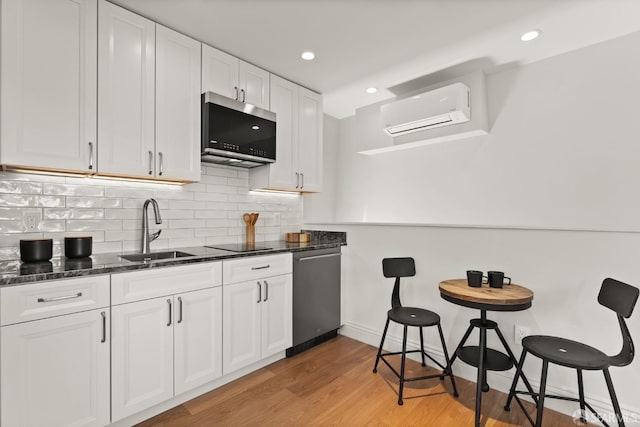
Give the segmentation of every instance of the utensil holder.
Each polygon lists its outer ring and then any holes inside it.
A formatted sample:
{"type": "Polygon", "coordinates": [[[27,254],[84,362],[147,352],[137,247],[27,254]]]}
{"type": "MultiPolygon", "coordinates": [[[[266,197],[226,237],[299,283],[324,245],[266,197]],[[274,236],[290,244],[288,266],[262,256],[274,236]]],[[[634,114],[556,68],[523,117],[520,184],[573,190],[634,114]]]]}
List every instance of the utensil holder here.
{"type": "Polygon", "coordinates": [[[255,226],[253,225],[247,225],[246,228],[246,243],[247,245],[251,245],[255,244],[255,226]]]}

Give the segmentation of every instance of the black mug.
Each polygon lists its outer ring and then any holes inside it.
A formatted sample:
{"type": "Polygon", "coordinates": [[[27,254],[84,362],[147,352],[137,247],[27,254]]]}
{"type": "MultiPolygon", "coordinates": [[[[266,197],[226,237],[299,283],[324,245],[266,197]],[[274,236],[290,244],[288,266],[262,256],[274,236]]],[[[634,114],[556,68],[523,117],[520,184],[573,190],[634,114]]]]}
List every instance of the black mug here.
{"type": "Polygon", "coordinates": [[[511,281],[510,277],[505,277],[504,272],[498,271],[488,271],[488,280],[490,287],[495,288],[501,288],[505,285],[510,285],[511,281]],[[505,284],[505,279],[507,281],[505,284]]]}
{"type": "Polygon", "coordinates": [[[473,287],[481,287],[483,283],[487,283],[482,280],[487,278],[488,277],[484,276],[482,271],[472,270],[468,270],[467,272],[467,276],[468,286],[473,287]]]}

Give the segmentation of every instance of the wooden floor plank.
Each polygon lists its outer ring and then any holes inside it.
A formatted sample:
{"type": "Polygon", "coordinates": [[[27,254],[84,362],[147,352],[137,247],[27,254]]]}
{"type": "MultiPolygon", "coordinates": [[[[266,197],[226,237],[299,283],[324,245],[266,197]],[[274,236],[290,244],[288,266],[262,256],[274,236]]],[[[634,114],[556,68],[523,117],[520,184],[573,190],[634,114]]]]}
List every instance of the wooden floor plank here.
{"type": "MultiPolygon", "coordinates": [[[[438,378],[405,383],[404,406],[397,405],[398,380],[388,367],[380,362],[377,375],[372,372],[377,349],[368,345],[345,337],[339,337],[296,356],[279,361],[139,424],[140,427],[277,426],[422,426],[453,427],[474,425],[475,383],[457,378],[459,398],[453,397],[453,389],[448,376],[442,381],[438,378]]],[[[514,403],[510,412],[503,410],[506,394],[493,390],[483,395],[482,426],[487,427],[527,426],[528,422],[519,407],[514,403]]],[[[549,426],[575,426],[570,417],[551,410],[545,410],[544,421],[549,426]]],[[[408,359],[407,363],[408,377],[441,372],[408,359]]],[[[398,358],[391,358],[392,367],[398,366],[398,358]]],[[[531,414],[534,409],[532,404],[527,404],[531,414]]]]}

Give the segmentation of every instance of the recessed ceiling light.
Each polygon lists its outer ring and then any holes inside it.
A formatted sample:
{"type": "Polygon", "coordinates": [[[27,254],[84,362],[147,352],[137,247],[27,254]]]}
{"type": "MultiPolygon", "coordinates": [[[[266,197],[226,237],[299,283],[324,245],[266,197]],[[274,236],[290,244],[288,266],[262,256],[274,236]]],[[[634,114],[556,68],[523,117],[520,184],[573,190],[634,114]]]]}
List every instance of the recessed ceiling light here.
{"type": "Polygon", "coordinates": [[[375,87],[370,87],[366,89],[366,92],[370,94],[376,93],[378,89],[375,87]]]}
{"type": "Polygon", "coordinates": [[[541,30],[532,30],[524,33],[521,37],[521,41],[530,41],[535,39],[541,34],[541,30]]]}
{"type": "Polygon", "coordinates": [[[315,54],[313,52],[309,51],[306,51],[301,54],[302,59],[307,60],[312,60],[315,58],[315,54]]]}
{"type": "Polygon", "coordinates": [[[259,126],[255,125],[253,125],[252,128],[254,130],[259,130],[260,128],[259,126]]]}

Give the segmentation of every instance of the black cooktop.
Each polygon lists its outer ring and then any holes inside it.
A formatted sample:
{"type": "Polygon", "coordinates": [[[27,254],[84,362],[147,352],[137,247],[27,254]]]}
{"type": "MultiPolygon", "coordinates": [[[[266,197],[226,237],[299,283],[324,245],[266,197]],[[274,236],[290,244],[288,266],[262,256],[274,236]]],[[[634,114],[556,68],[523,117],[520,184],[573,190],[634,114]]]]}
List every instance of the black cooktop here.
{"type": "Polygon", "coordinates": [[[272,248],[259,243],[253,244],[246,244],[240,243],[242,244],[231,244],[209,245],[205,247],[215,249],[219,249],[231,251],[236,252],[248,252],[266,250],[272,249],[272,248]]]}

